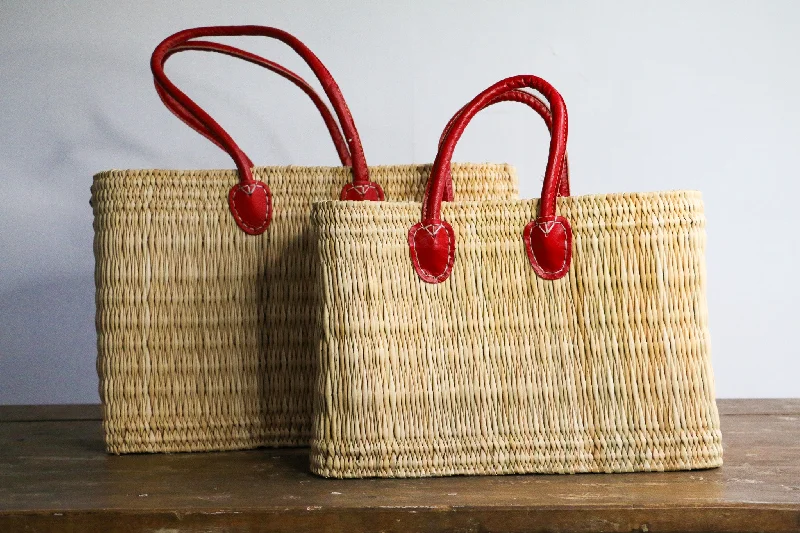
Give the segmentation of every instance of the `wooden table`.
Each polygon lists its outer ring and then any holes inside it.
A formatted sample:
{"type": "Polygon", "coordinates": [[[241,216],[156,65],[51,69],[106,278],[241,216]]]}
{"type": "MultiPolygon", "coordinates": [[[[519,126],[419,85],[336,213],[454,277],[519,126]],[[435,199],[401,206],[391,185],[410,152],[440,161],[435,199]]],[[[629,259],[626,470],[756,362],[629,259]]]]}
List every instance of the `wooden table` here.
{"type": "Polygon", "coordinates": [[[551,475],[440,478],[416,480],[324,480],[307,473],[306,450],[270,450],[201,454],[107,456],[103,449],[98,406],[0,406],[0,532],[33,531],[244,531],[313,532],[408,531],[512,531],[592,532],[669,531],[800,531],[800,400],[720,400],[726,464],[720,469],[678,473],[555,476],[551,475]]]}

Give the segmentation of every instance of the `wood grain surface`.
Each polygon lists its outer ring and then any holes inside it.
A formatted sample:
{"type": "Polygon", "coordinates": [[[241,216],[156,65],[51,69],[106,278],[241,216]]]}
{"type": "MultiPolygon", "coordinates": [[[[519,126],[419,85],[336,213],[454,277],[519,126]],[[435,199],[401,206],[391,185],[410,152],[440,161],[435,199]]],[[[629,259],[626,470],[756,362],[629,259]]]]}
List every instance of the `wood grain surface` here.
{"type": "Polygon", "coordinates": [[[307,449],[191,454],[111,456],[104,454],[98,406],[0,406],[0,532],[33,531],[210,531],[286,532],[313,531],[523,532],[724,531],[800,531],[800,400],[721,400],[725,465],[719,469],[691,472],[434,478],[409,480],[324,480],[308,473],[307,449]]]}

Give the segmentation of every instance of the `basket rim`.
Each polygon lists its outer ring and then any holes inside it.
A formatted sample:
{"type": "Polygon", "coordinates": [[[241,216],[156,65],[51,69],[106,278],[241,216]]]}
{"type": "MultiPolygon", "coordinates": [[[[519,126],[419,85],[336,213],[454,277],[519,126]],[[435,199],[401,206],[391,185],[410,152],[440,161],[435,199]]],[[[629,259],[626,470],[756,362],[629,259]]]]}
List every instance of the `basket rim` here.
{"type": "MultiPolygon", "coordinates": [[[[144,168],[122,169],[112,168],[97,172],[93,176],[94,180],[107,179],[124,175],[132,175],[165,174],[171,177],[196,177],[198,173],[207,174],[216,177],[235,177],[238,171],[233,168],[219,168],[215,169],[199,168],[190,169],[150,168],[144,168]]],[[[272,165],[253,167],[254,174],[261,174],[275,172],[301,170],[307,173],[322,175],[334,173],[338,176],[344,174],[351,175],[351,167],[335,166],[272,165]]],[[[456,170],[468,170],[478,167],[487,168],[491,170],[506,171],[516,176],[516,170],[514,166],[508,163],[488,162],[454,162],[451,167],[456,170]]],[[[433,163],[410,163],[406,164],[369,165],[369,170],[381,173],[391,172],[403,169],[432,168],[433,163]]]]}
{"type": "MultiPolygon", "coordinates": [[[[649,200],[682,198],[702,201],[702,192],[698,190],[687,189],[646,192],[601,193],[558,198],[559,207],[586,202],[601,201],[621,203],[636,199],[649,200]]],[[[347,212],[349,216],[357,216],[362,213],[371,215],[379,211],[394,210],[421,210],[423,202],[403,201],[363,202],[327,199],[313,202],[312,213],[325,212],[347,212]]],[[[524,207],[536,207],[539,202],[539,198],[529,198],[525,199],[457,200],[451,202],[442,202],[442,211],[450,215],[459,210],[468,210],[478,213],[484,208],[503,207],[513,208],[524,207]]]]}

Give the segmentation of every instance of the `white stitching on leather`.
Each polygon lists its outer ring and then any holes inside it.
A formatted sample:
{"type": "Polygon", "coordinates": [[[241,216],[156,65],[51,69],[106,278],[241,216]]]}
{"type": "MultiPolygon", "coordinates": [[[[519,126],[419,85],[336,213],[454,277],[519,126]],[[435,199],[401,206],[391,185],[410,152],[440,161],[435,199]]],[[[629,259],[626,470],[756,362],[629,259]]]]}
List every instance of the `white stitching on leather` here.
{"type": "Polygon", "coordinates": [[[237,185],[237,187],[231,199],[230,206],[235,219],[240,224],[253,231],[259,231],[267,225],[269,220],[272,207],[271,205],[270,196],[264,184],[260,182],[255,183],[242,185],[242,184],[237,185]],[[267,211],[264,223],[257,227],[252,226],[246,223],[239,214],[236,208],[236,195],[241,190],[250,196],[255,192],[256,188],[263,188],[267,199],[267,211]],[[252,188],[251,192],[247,192],[246,188],[252,188]]]}
{"type": "Polygon", "coordinates": [[[421,266],[416,250],[416,235],[420,229],[425,229],[433,238],[442,228],[446,227],[442,224],[436,225],[422,225],[416,228],[412,234],[411,244],[410,247],[413,254],[412,262],[417,268],[438,281],[442,281],[442,280],[448,272],[448,268],[450,265],[450,251],[453,244],[450,232],[446,231],[448,239],[447,260],[443,271],[438,275],[436,275],[425,268],[421,266]],[[432,233],[431,228],[436,228],[432,233]]]}
{"type": "Polygon", "coordinates": [[[439,230],[443,228],[444,226],[443,224],[439,224],[437,225],[431,225],[423,226],[419,229],[424,229],[431,237],[435,237],[439,230]],[[434,228],[432,232],[430,228],[434,228]]]}
{"type": "Polygon", "coordinates": [[[367,185],[358,185],[358,186],[351,184],[347,184],[347,187],[359,193],[362,198],[365,197],[367,191],[371,189],[375,190],[377,194],[378,189],[374,183],[370,183],[367,185]]]}
{"type": "Polygon", "coordinates": [[[237,190],[241,190],[244,192],[249,195],[252,195],[258,187],[258,184],[254,183],[250,183],[250,184],[239,185],[237,190]]]}
{"type": "Polygon", "coordinates": [[[568,252],[567,248],[568,242],[568,232],[566,226],[559,220],[554,220],[541,223],[534,221],[534,227],[542,227],[542,224],[550,224],[549,229],[542,231],[546,237],[548,236],[555,224],[561,225],[564,230],[564,259],[560,269],[553,271],[545,270],[536,256],[536,253],[532,245],[530,233],[524,234],[524,238],[527,242],[528,248],[540,269],[545,273],[550,274],[557,274],[562,272],[566,267],[568,252]]]}

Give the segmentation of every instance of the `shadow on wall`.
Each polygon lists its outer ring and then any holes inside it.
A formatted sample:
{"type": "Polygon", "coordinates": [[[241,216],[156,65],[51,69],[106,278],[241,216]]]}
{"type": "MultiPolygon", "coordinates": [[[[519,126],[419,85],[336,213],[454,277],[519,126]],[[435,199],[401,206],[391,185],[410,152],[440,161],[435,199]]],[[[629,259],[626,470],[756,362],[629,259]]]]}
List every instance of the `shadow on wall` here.
{"type": "Polygon", "coordinates": [[[0,404],[75,403],[99,403],[95,366],[96,354],[94,283],[93,273],[55,277],[24,285],[0,294],[0,404]]]}

